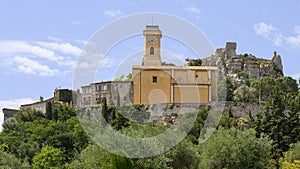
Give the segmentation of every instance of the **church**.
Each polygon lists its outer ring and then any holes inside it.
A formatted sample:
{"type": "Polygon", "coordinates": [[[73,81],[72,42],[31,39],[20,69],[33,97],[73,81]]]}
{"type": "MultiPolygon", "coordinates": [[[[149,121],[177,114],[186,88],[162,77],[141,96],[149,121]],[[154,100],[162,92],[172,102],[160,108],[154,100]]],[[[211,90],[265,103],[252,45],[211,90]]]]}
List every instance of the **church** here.
{"type": "Polygon", "coordinates": [[[205,103],[217,100],[217,83],[218,71],[217,67],[205,66],[163,66],[162,63],[160,52],[162,33],[158,25],[146,25],[146,28],[143,33],[144,37],[144,56],[142,66],[135,65],[132,69],[133,100],[133,104],[146,104],[169,103],[205,103]]]}
{"type": "Polygon", "coordinates": [[[147,25],[143,32],[144,38],[144,56],[141,65],[134,65],[132,68],[132,77],[131,81],[111,81],[92,83],[90,85],[82,86],[81,102],[81,106],[88,106],[98,104],[105,97],[108,104],[115,105],[138,104],[147,104],[145,105],[164,103],[205,103],[217,100],[217,83],[218,71],[217,67],[209,66],[168,66],[162,65],[161,54],[161,43],[162,33],[158,25],[147,25]]]}

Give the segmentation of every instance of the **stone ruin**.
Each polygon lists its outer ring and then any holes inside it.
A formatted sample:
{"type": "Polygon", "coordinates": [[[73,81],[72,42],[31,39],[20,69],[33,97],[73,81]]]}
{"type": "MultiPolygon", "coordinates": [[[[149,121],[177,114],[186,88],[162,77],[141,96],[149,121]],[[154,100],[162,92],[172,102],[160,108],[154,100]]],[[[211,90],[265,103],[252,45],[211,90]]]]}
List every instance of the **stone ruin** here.
{"type": "Polygon", "coordinates": [[[265,77],[271,77],[275,78],[283,76],[283,67],[280,55],[279,56],[275,50],[272,59],[270,60],[258,58],[251,54],[236,54],[236,50],[237,46],[236,42],[227,42],[225,48],[221,48],[217,49],[215,53],[209,57],[202,59],[202,66],[214,66],[218,67],[219,71],[219,79],[222,79],[227,76],[231,78],[234,82],[241,83],[243,79],[247,78],[251,78],[258,79],[265,77]]]}

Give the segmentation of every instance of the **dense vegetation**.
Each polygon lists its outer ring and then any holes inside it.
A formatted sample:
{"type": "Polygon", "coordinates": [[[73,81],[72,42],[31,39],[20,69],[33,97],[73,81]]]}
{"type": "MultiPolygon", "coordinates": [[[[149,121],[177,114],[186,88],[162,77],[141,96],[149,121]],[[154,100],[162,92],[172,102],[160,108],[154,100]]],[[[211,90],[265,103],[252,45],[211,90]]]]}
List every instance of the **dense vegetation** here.
{"type": "MultiPolygon", "coordinates": [[[[91,126],[98,124],[97,116],[93,117],[90,113],[81,114],[67,106],[54,107],[48,102],[46,114],[35,110],[26,110],[17,114],[15,118],[7,120],[3,125],[3,130],[0,134],[0,168],[31,168],[35,169],[60,168],[80,169],[109,168],[136,168],[140,169],[149,168],[166,168],[183,169],[198,168],[202,169],[243,168],[300,168],[300,124],[299,120],[300,104],[300,94],[297,82],[290,77],[272,78],[264,78],[259,80],[249,79],[244,79],[243,84],[235,84],[229,79],[224,79],[219,86],[220,95],[222,100],[231,101],[235,104],[243,103],[259,104],[265,107],[263,112],[247,112],[247,117],[234,117],[230,108],[224,113],[214,134],[204,143],[199,142],[200,133],[204,127],[210,108],[209,106],[201,106],[196,113],[196,120],[188,134],[178,145],[162,154],[146,158],[129,158],[113,154],[98,146],[86,133],[93,131],[84,130],[80,123],[84,122],[91,126]]],[[[105,98],[102,102],[102,111],[98,113],[116,130],[129,136],[138,137],[147,137],[154,136],[169,129],[174,121],[168,119],[168,124],[164,125],[160,121],[154,122],[142,121],[149,118],[143,105],[137,105],[120,108],[106,105],[105,98]],[[136,117],[135,121],[129,121],[126,115],[136,117]]],[[[173,110],[173,104],[168,107],[173,110]]],[[[171,115],[178,119],[177,115],[171,115]]]]}

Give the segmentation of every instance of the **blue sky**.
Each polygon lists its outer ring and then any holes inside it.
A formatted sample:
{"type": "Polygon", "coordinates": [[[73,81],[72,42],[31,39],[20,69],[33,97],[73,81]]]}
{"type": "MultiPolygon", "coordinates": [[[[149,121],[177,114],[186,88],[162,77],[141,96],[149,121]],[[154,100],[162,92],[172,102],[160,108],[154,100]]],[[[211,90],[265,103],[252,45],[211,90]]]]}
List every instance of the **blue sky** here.
{"type": "MultiPolygon", "coordinates": [[[[23,1],[12,0],[0,2],[0,78],[1,82],[0,95],[0,104],[1,112],[3,107],[18,108],[20,104],[28,103],[39,100],[39,96],[52,97],[54,88],[72,88],[74,66],[86,42],[97,30],[118,19],[138,13],[149,12],[161,12],[182,18],[196,26],[211,42],[215,48],[224,47],[227,41],[236,41],[238,46],[237,54],[249,53],[262,58],[271,59],[274,49],[282,57],[285,75],[290,75],[297,79],[300,75],[299,63],[300,49],[300,0],[278,1],[267,0],[263,1],[254,0],[250,1],[230,0],[225,1],[217,0],[204,1],[198,0],[182,1],[178,0],[126,1],[73,1],[69,0],[61,1],[56,0],[46,1],[31,0],[23,1]]],[[[116,57],[105,62],[107,72],[119,65],[119,61],[131,54],[141,52],[143,48],[143,37],[138,36],[123,42],[107,55],[116,57]]],[[[165,38],[162,45],[164,49],[176,55],[180,59],[195,57],[192,53],[181,44],[173,40],[165,38]]],[[[96,80],[110,80],[105,75],[106,71],[96,77],[96,80]]],[[[153,21],[149,20],[149,25],[153,21]]]]}

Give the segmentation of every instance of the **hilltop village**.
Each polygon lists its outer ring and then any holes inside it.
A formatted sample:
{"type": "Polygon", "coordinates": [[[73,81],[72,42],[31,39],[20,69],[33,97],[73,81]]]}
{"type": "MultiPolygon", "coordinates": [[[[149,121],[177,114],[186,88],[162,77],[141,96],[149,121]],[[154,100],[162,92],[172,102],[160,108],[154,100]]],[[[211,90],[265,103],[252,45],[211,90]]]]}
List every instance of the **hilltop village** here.
{"type": "Polygon", "coordinates": [[[3,108],[5,121],[0,136],[0,168],[98,168],[126,168],[130,169],[159,168],[206,168],[210,169],[233,168],[300,168],[300,100],[299,83],[294,79],[283,74],[283,67],[280,55],[274,52],[271,60],[258,58],[251,54],[236,54],[237,42],[227,42],[224,48],[219,48],[211,56],[201,59],[186,59],[185,65],[176,65],[162,61],[160,52],[162,32],[157,25],[146,25],[144,32],[144,54],[142,63],[138,65],[133,65],[131,73],[111,81],[104,81],[87,84],[76,91],[69,89],[54,89],[53,97],[45,99],[41,96],[37,102],[20,106],[20,110],[9,109],[3,108]]]}
{"type": "MultiPolygon", "coordinates": [[[[179,66],[171,66],[162,64],[160,49],[161,45],[161,39],[163,35],[158,25],[147,25],[143,32],[144,36],[144,56],[142,64],[132,66],[132,76],[131,80],[125,81],[109,81],[92,83],[81,87],[81,90],[75,91],[68,89],[55,89],[53,97],[48,99],[42,98],[37,102],[20,106],[20,110],[29,109],[34,109],[39,110],[45,113],[46,111],[47,102],[51,102],[53,106],[64,104],[76,107],[85,107],[99,105],[102,99],[106,98],[108,105],[121,105],[140,104],[149,105],[163,103],[208,103],[218,101],[218,83],[226,77],[229,77],[234,83],[238,84],[242,83],[243,79],[249,78],[258,79],[265,77],[279,77],[283,76],[283,67],[281,58],[275,51],[271,60],[257,58],[250,54],[236,54],[237,43],[233,42],[227,42],[225,47],[217,49],[215,53],[209,57],[201,59],[186,59],[186,64],[179,66]]],[[[3,108],[5,120],[14,116],[19,110],[3,108]]]]}

